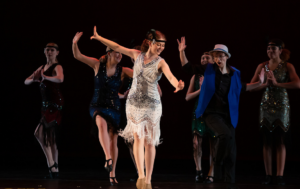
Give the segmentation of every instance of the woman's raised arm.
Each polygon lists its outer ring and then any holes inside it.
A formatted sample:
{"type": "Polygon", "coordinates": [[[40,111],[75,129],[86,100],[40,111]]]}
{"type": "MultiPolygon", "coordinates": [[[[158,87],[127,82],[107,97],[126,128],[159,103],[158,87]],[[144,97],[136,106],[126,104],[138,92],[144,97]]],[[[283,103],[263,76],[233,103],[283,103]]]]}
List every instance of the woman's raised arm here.
{"type": "Polygon", "coordinates": [[[90,37],[92,38],[90,39],[95,39],[101,42],[102,43],[115,51],[119,52],[128,56],[136,60],[137,57],[140,53],[140,51],[133,49],[126,48],[114,42],[102,37],[97,33],[96,26],[94,28],[94,35],[90,37]]]}
{"type": "Polygon", "coordinates": [[[98,59],[86,56],[82,54],[81,53],[78,47],[77,41],[78,42],[83,33],[84,32],[77,32],[73,39],[73,43],[72,47],[74,58],[86,64],[92,68],[93,68],[95,72],[98,70],[100,63],[100,61],[98,59]]]}

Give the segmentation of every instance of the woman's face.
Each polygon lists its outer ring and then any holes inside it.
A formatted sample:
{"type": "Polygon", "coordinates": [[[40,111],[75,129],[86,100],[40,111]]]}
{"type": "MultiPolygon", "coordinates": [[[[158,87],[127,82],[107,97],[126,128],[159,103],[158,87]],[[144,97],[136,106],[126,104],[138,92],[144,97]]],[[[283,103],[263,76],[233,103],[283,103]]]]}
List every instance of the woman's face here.
{"type": "Polygon", "coordinates": [[[46,56],[47,59],[50,60],[55,60],[57,56],[59,53],[59,52],[56,48],[52,47],[46,47],[44,50],[44,52],[46,56]]]}
{"type": "MultiPolygon", "coordinates": [[[[151,41],[150,44],[150,48],[149,46],[151,53],[155,54],[160,55],[165,48],[165,42],[155,42],[154,45],[151,41]]],[[[166,40],[164,39],[158,39],[161,40],[166,40]]]]}
{"type": "Polygon", "coordinates": [[[224,68],[222,67],[226,66],[226,64],[228,57],[225,53],[216,51],[217,52],[213,52],[214,62],[216,62],[216,63],[220,68],[224,68]]]}
{"type": "Polygon", "coordinates": [[[206,65],[208,63],[213,63],[213,59],[211,55],[204,55],[206,54],[202,55],[201,60],[201,65],[206,65]]]}
{"type": "Polygon", "coordinates": [[[269,43],[269,45],[267,49],[267,53],[269,58],[272,59],[280,58],[280,55],[282,51],[282,49],[278,49],[280,48],[278,46],[270,45],[271,44],[275,44],[273,43],[269,43]]]}
{"type": "Polygon", "coordinates": [[[109,53],[108,54],[109,58],[111,58],[111,61],[116,61],[114,62],[120,63],[120,62],[122,58],[122,54],[118,52],[114,51],[113,51],[109,53]]]}

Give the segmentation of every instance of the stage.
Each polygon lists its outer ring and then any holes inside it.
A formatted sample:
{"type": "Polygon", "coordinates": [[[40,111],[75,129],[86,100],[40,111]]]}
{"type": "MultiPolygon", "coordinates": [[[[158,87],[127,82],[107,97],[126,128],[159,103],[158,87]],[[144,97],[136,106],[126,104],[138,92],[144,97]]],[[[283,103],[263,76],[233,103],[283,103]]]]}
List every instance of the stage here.
{"type": "MultiPolygon", "coordinates": [[[[0,189],[15,189],[19,188],[26,189],[101,189],[135,189],[135,182],[130,180],[136,177],[135,170],[130,159],[119,159],[117,167],[117,179],[119,183],[117,186],[110,186],[108,179],[108,175],[102,167],[103,162],[101,158],[91,158],[87,159],[61,159],[60,179],[47,180],[42,178],[48,173],[45,165],[39,160],[28,160],[26,164],[12,167],[5,167],[4,171],[0,171],[0,189]]],[[[156,160],[152,180],[152,189],[219,189],[226,188],[226,184],[222,183],[206,184],[194,182],[194,169],[192,160],[156,160]]],[[[263,162],[259,161],[238,161],[236,174],[237,186],[241,189],[279,188],[292,189],[300,188],[299,181],[300,176],[299,171],[299,163],[291,162],[287,162],[285,176],[286,186],[269,185],[265,186],[260,184],[264,176],[263,162]]],[[[207,160],[203,160],[203,167],[204,173],[207,173],[207,160]]]]}

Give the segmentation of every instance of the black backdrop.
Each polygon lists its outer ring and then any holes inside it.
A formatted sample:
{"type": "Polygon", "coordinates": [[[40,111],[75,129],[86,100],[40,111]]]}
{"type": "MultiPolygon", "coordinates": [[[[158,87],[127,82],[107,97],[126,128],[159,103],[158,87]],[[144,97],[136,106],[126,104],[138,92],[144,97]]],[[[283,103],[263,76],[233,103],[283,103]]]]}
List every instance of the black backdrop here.
{"type": "MultiPolygon", "coordinates": [[[[286,47],[292,52],[290,61],[299,73],[299,17],[297,1],[262,0],[242,1],[225,1],[221,0],[207,1],[108,1],[56,1],[19,1],[7,2],[3,5],[5,16],[2,23],[4,34],[1,39],[2,43],[2,79],[3,87],[1,91],[2,100],[1,129],[1,150],[5,157],[22,156],[34,157],[44,155],[33,135],[36,126],[40,118],[40,108],[41,100],[37,83],[26,87],[23,82],[33,71],[46,62],[43,49],[47,42],[55,41],[60,47],[59,60],[64,68],[65,80],[62,86],[65,104],[62,134],[63,138],[60,153],[61,157],[103,157],[103,153],[99,143],[90,136],[89,132],[91,125],[88,109],[93,91],[93,70],[84,64],[73,58],[71,47],[73,37],[78,30],[84,33],[78,44],[81,51],[85,55],[98,58],[105,53],[105,46],[99,42],[90,40],[93,30],[93,25],[97,26],[99,34],[109,39],[118,38],[121,45],[129,46],[131,40],[135,39],[137,43],[141,43],[147,31],[152,28],[159,30],[166,34],[168,42],[164,51],[161,55],[168,63],[174,75],[185,82],[186,88],[177,94],[173,93],[174,89],[163,76],[159,83],[163,92],[162,102],[163,106],[163,114],[161,122],[161,130],[163,142],[157,149],[157,158],[164,159],[192,159],[191,111],[193,106],[193,102],[185,102],[185,96],[191,75],[185,74],[181,68],[176,39],[186,35],[187,46],[186,53],[189,60],[196,63],[200,61],[201,54],[212,49],[216,43],[227,45],[232,56],[228,63],[240,69],[243,82],[250,82],[258,64],[268,59],[266,52],[266,38],[280,38],[286,43],[286,47]]],[[[258,130],[258,118],[261,92],[241,94],[239,123],[236,132],[238,159],[262,160],[262,151],[258,130]]],[[[300,90],[289,90],[291,109],[291,124],[293,144],[287,154],[288,161],[299,160],[299,130],[298,108],[300,104],[298,100],[300,90]]],[[[123,140],[119,138],[119,158],[128,158],[129,154],[123,140]]],[[[121,66],[133,66],[128,57],[123,56],[121,66]]]]}

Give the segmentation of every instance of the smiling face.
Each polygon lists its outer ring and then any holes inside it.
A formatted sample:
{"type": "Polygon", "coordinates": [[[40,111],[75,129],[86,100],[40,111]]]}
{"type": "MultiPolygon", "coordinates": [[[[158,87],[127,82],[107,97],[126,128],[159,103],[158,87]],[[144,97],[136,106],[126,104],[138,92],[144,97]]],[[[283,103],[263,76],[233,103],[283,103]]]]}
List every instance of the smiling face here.
{"type": "Polygon", "coordinates": [[[111,61],[116,63],[120,63],[120,62],[122,58],[122,54],[118,52],[114,51],[110,52],[108,52],[108,57],[110,60],[111,61]]]}
{"type": "Polygon", "coordinates": [[[213,55],[214,61],[220,68],[222,68],[226,67],[226,64],[228,57],[225,53],[218,51],[214,51],[212,55],[213,55]]]}
{"type": "Polygon", "coordinates": [[[56,58],[59,53],[59,51],[55,48],[59,48],[58,47],[55,43],[48,43],[46,46],[46,48],[44,50],[45,55],[48,61],[49,60],[56,60],[56,58]]]}
{"type": "Polygon", "coordinates": [[[206,65],[208,63],[213,63],[213,59],[212,56],[205,53],[206,54],[202,55],[201,60],[201,65],[206,65]]]}
{"type": "MultiPolygon", "coordinates": [[[[165,42],[157,42],[155,41],[153,45],[153,42],[149,41],[149,48],[151,53],[158,55],[160,55],[165,48],[165,42]]],[[[162,38],[161,38],[158,40],[166,40],[162,38]]]]}
{"type": "Polygon", "coordinates": [[[269,45],[267,49],[267,53],[269,58],[271,59],[275,59],[280,58],[281,52],[282,54],[282,48],[281,50],[278,46],[274,46],[274,43],[270,42],[272,43],[269,43],[269,45]]]}

